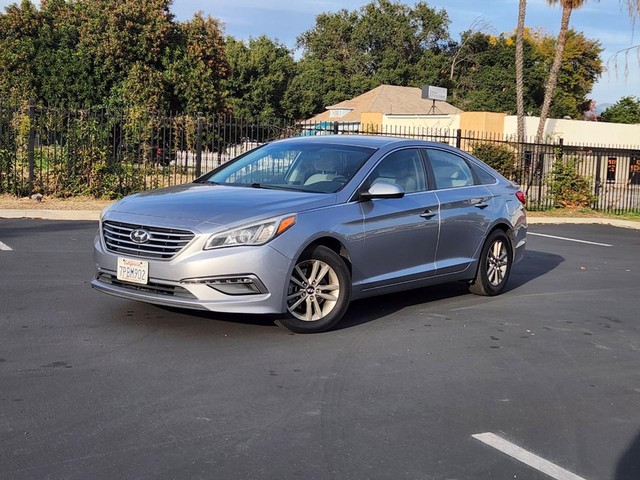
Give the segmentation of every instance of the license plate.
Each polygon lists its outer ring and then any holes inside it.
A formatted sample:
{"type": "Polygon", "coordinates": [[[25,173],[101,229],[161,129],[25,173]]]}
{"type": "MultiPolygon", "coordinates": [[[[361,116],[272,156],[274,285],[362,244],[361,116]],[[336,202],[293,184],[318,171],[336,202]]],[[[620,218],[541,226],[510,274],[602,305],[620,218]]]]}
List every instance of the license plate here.
{"type": "Polygon", "coordinates": [[[117,263],[117,279],[131,283],[144,284],[148,284],[148,262],[144,261],[128,259],[119,257],[117,263]]]}

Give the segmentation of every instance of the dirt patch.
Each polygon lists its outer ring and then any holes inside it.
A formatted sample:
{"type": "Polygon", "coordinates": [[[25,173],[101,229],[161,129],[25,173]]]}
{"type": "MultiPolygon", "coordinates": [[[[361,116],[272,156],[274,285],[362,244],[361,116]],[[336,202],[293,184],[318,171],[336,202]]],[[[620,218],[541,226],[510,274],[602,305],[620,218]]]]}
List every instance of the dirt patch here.
{"type": "Polygon", "coordinates": [[[33,200],[29,197],[21,198],[5,194],[0,195],[0,196],[0,209],[44,210],[101,210],[115,201],[113,200],[104,200],[87,197],[76,197],[65,199],[44,196],[41,201],[33,200]]]}
{"type": "Polygon", "coordinates": [[[561,208],[543,211],[527,211],[527,216],[532,217],[545,217],[562,218],[566,217],[575,218],[600,218],[624,220],[636,221],[640,221],[640,215],[636,213],[630,213],[617,215],[586,209],[562,209],[561,208]]]}

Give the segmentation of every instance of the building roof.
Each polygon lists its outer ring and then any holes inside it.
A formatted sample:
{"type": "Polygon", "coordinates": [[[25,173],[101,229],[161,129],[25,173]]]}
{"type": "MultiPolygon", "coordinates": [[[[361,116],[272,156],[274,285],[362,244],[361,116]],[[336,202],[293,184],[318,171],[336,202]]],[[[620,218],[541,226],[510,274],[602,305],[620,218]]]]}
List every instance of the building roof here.
{"type": "Polygon", "coordinates": [[[381,85],[363,94],[328,107],[326,111],[308,120],[314,122],[328,121],[349,122],[360,122],[361,114],[369,112],[381,113],[388,115],[402,115],[457,114],[463,111],[444,101],[435,101],[435,108],[432,100],[422,99],[422,92],[421,88],[386,85],[381,85]],[[344,115],[338,117],[335,112],[343,110],[344,115]],[[333,110],[334,116],[330,115],[333,110]]]}

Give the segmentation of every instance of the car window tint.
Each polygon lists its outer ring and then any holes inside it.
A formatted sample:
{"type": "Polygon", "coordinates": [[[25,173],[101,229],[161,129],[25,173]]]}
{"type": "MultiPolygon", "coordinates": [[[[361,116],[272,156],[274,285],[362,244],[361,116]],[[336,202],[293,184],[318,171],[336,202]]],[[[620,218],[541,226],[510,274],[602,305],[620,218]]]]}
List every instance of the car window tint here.
{"type": "Polygon", "coordinates": [[[463,158],[459,156],[445,151],[433,149],[428,149],[429,160],[433,171],[437,189],[456,188],[474,185],[474,177],[471,168],[463,158]]]}
{"type": "Polygon", "coordinates": [[[369,178],[370,185],[379,182],[384,182],[396,184],[403,188],[406,194],[425,190],[426,186],[425,175],[421,156],[418,150],[414,149],[405,149],[391,153],[380,162],[376,167],[369,178]]]}
{"type": "Polygon", "coordinates": [[[497,179],[492,175],[488,172],[482,168],[478,167],[474,168],[475,173],[481,184],[486,185],[491,185],[496,183],[497,179]]]}

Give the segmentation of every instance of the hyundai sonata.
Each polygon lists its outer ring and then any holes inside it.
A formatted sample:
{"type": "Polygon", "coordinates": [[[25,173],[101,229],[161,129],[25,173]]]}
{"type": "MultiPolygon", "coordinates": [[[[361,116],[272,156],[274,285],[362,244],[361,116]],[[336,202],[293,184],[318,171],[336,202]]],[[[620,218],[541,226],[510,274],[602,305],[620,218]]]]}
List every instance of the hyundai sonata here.
{"type": "Polygon", "coordinates": [[[96,276],[91,285],[97,290],[124,298],[168,306],[224,312],[276,314],[280,324],[295,332],[318,332],[330,329],[344,316],[351,300],[453,281],[467,281],[473,294],[496,295],[504,291],[513,265],[523,257],[526,243],[525,197],[518,187],[477,159],[457,149],[442,144],[408,139],[356,135],[295,138],[267,143],[223,165],[188,184],[130,195],[104,210],[95,242],[96,276]]]}

